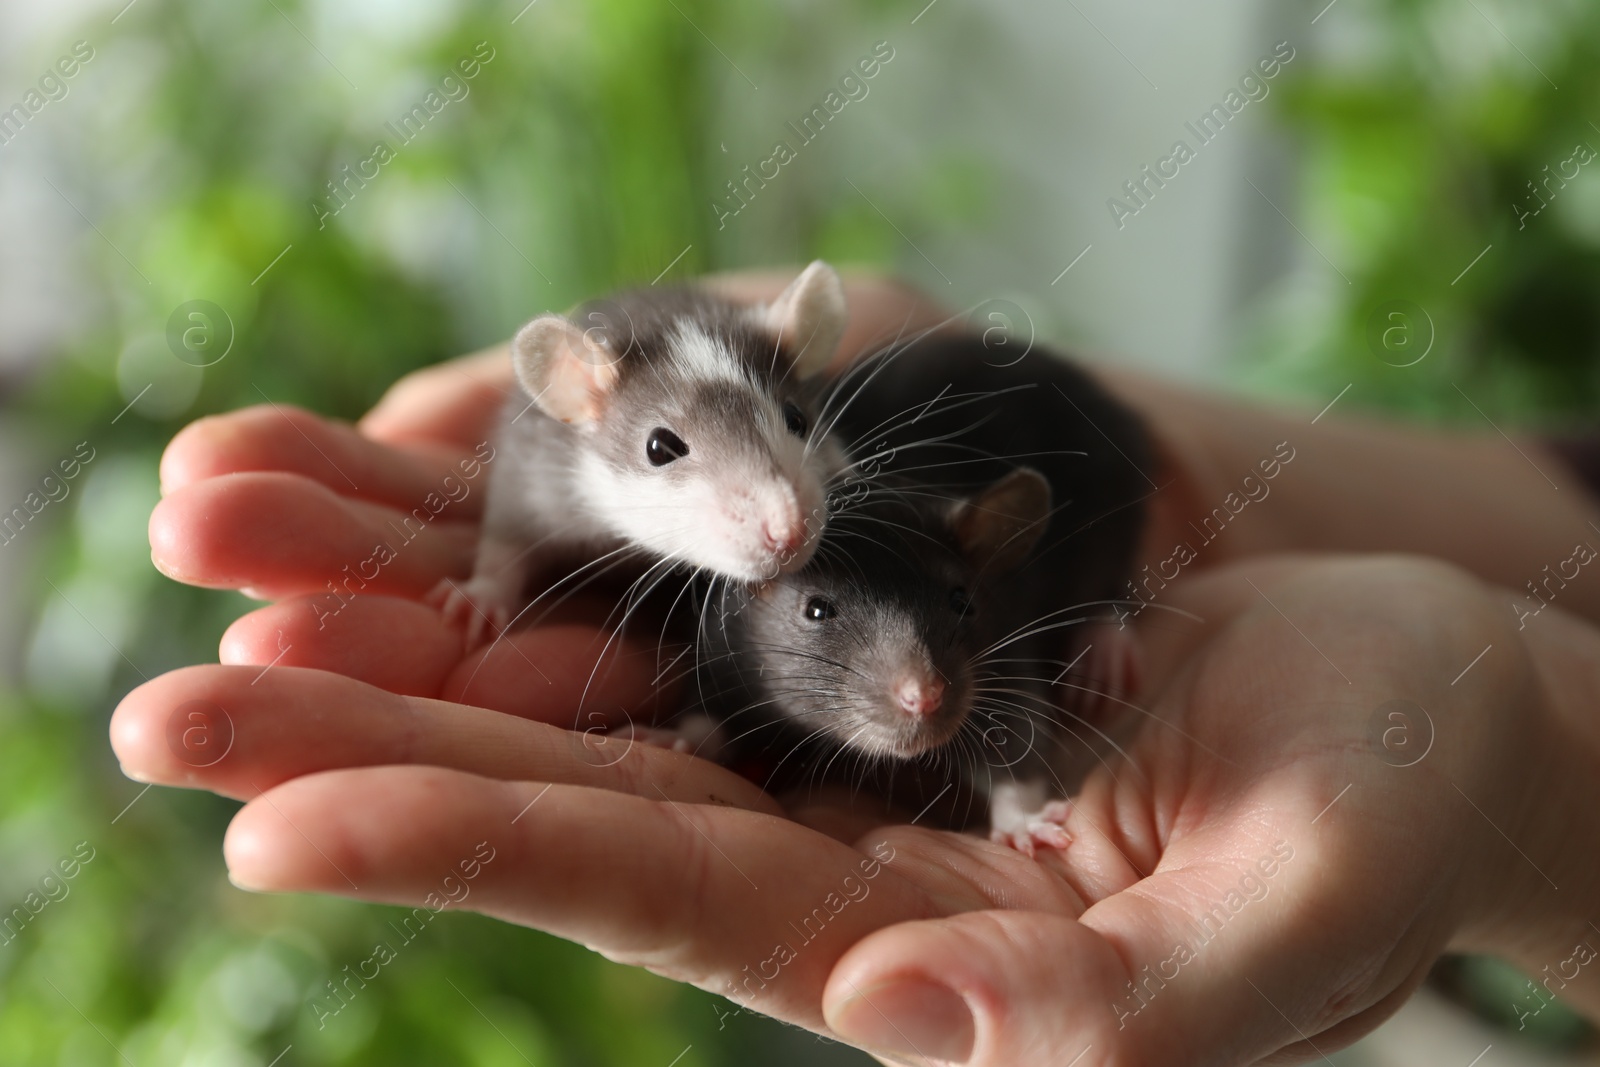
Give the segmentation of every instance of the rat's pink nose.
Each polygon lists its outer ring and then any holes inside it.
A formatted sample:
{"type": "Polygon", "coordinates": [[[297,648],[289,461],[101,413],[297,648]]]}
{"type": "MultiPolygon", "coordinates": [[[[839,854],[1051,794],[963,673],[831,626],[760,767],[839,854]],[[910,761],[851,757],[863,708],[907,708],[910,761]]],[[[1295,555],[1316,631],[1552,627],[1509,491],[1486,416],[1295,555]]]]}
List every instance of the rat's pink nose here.
{"type": "Polygon", "coordinates": [[[944,682],[936,678],[917,678],[905,675],[895,686],[894,695],[898,706],[909,715],[919,719],[928,717],[941,706],[945,688],[944,682]]]}
{"type": "Polygon", "coordinates": [[[780,519],[768,519],[763,526],[763,539],[768,549],[779,554],[793,554],[805,544],[807,539],[806,525],[797,516],[791,515],[780,519]]]}

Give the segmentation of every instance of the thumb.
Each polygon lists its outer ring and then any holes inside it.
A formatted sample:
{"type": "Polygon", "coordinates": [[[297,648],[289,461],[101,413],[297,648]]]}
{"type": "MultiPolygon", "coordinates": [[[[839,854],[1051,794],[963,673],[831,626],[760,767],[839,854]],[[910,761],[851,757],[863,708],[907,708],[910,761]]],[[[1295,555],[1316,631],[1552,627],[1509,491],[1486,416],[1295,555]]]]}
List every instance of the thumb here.
{"type": "MultiPolygon", "coordinates": [[[[979,1067],[1130,1067],[1251,1063],[1276,1052],[1313,1059],[1356,1039],[1394,1011],[1416,987],[1447,937],[1446,922],[1416,925],[1391,869],[1388,908],[1327,874],[1323,865],[1303,861],[1295,869],[1255,868],[1240,874],[1225,863],[1159,873],[1091,908],[1080,921],[1057,914],[1011,910],[980,911],[886,927],[857,942],[835,965],[823,993],[824,1018],[837,1035],[895,1063],[948,1063],[979,1067]]],[[[1357,863],[1349,863],[1362,885],[1370,882],[1357,863]]]]}
{"type": "Polygon", "coordinates": [[[1045,913],[995,910],[965,913],[942,919],[905,923],[875,932],[851,948],[833,969],[823,994],[825,1022],[841,1038],[879,1056],[884,1063],[963,1064],[973,1067],[1056,1067],[1130,1063],[1118,1048],[1117,1017],[1102,1004],[1097,1011],[1082,1002],[1086,995],[1104,1000],[1126,981],[1126,968],[1100,934],[1070,918],[1045,913]]]}

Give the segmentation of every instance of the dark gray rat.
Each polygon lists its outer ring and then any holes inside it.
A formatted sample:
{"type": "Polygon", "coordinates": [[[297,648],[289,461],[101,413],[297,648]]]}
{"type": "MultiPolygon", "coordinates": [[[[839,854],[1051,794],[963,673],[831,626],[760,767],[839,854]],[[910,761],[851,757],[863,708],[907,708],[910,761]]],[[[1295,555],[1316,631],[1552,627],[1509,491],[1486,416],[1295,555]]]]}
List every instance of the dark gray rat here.
{"type": "Polygon", "coordinates": [[[1154,487],[1152,449],[1141,421],[1081,370],[1039,348],[1017,362],[968,335],[923,337],[861,364],[837,384],[823,415],[824,427],[850,443],[852,459],[830,492],[832,521],[812,562],[747,595],[725,596],[716,632],[702,642],[715,714],[725,717],[724,740],[774,722],[797,728],[825,754],[834,747],[870,761],[948,762],[989,795],[991,835],[1024,850],[1065,844],[1063,799],[1110,704],[1124,702],[1136,689],[1136,644],[1115,610],[1144,527],[1144,500],[1154,487]]]}
{"type": "Polygon", "coordinates": [[[805,763],[830,765],[841,752],[863,767],[910,762],[965,781],[989,795],[993,830],[1029,848],[1040,835],[1058,843],[1059,825],[1034,819],[1043,802],[1024,812],[1014,770],[1030,753],[1013,739],[1035,734],[1033,716],[1016,714],[1009,682],[996,687],[994,677],[1011,671],[990,661],[988,649],[1004,636],[1010,614],[994,595],[997,580],[1025,560],[1048,526],[1051,490],[1039,472],[1020,467],[970,496],[948,497],[882,481],[866,496],[837,502],[829,528],[808,565],[756,586],[722,585],[715,590],[699,648],[698,713],[717,725],[713,735],[703,720],[681,727],[700,742],[698,752],[759,773],[767,786],[806,777],[805,763]]]}

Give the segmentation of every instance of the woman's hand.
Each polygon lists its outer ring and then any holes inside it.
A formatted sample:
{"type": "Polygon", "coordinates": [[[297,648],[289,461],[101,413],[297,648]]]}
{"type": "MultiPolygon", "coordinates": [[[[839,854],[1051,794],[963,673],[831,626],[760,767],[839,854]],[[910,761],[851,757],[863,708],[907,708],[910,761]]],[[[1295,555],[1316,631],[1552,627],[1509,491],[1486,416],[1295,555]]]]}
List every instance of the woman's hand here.
{"type": "Polygon", "coordinates": [[[222,639],[222,663],[328,668],[395,693],[440,697],[535,717],[572,711],[587,686],[592,714],[562,720],[574,728],[618,725],[618,708],[646,718],[659,700],[672,700],[674,672],[664,670],[674,653],[643,632],[610,644],[599,634],[617,598],[575,596],[558,604],[536,604],[522,621],[535,623],[480,649],[466,651],[462,634],[418,600],[442,578],[469,575],[493,452],[490,429],[514,386],[503,350],[425,370],[399,382],[357,428],[274,403],[198,420],[170,443],[161,465],[163,497],[149,522],[153,559],[161,571],[187,584],[238,589],[276,602],[238,619],[222,639]]]}
{"type": "MultiPolygon", "coordinates": [[[[227,833],[226,856],[235,881],[256,890],[326,892],[413,906],[439,900],[441,878],[486,842],[496,858],[482,867],[467,907],[582,942],[613,958],[710,989],[750,1007],[897,1057],[989,1065],[1112,1064],[1248,1063],[1277,1054],[1303,1060],[1348,1043],[1396,1009],[1445,947],[1479,948],[1546,963],[1566,958],[1596,884],[1591,860],[1565,843],[1598,806],[1553,787],[1591,769],[1593,755],[1559,728],[1518,634],[1473,580],[1431,563],[1379,560],[1285,560],[1214,572],[1174,591],[1173,604],[1204,618],[1146,628],[1152,694],[1121,757],[1091,775],[1072,805],[1070,848],[1039,863],[978,838],[911,825],[874,825],[823,801],[787,810],[726,769],[674,752],[567,731],[522,717],[393,693],[355,679],[377,646],[354,646],[344,674],[267,664],[187,668],[140,687],[115,712],[112,742],[132,777],[250,798],[227,833]],[[184,744],[184,729],[226,731],[229,747],[184,744]]],[[[541,709],[563,719],[572,709],[556,700],[541,709]]]]}
{"type": "MultiPolygon", "coordinates": [[[[234,878],[257,889],[323,891],[416,905],[438,900],[439,878],[486,840],[496,851],[472,895],[474,909],[547,929],[790,1020],[898,1055],[985,1064],[1092,1063],[1246,1063],[1280,1051],[1301,1060],[1351,1040],[1396,1007],[1445,946],[1498,951],[1535,970],[1567,960],[1586,927],[1571,902],[1594,898],[1594,862],[1569,837],[1594,833],[1598,635],[1554,610],[1517,633],[1503,592],[1490,596],[1465,575],[1409,560],[1277,560],[1219,569],[1173,586],[1165,604],[1200,614],[1203,625],[1145,613],[1151,684],[1125,757],[1092,775],[1073,805],[1071,848],[1039,864],[974,838],[876,820],[821,798],[785,806],[717,766],[604,735],[600,728],[652,717],[670,659],[648,635],[611,646],[604,623],[613,601],[575,599],[476,653],[416,599],[441,578],[469,572],[490,426],[512,383],[503,350],[409,376],[355,429],[274,404],[201,421],[175,439],[161,467],[165,497],[150,523],[155,562],[176,579],[279,599],[229,628],[219,666],[176,671],[129,694],[113,720],[113,743],[132,776],[248,798],[227,839],[234,878]]],[[[890,289],[846,348],[935,324],[926,304],[890,289]]],[[[1596,979],[1585,972],[1559,992],[1592,1012],[1600,1008],[1596,979]]]]}

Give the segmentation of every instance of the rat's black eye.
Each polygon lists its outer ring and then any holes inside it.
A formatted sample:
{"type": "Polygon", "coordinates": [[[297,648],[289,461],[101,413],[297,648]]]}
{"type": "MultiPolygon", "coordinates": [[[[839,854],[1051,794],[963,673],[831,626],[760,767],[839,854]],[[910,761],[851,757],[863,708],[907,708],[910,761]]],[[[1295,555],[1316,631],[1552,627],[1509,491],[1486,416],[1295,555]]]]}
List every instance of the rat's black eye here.
{"type": "Polygon", "coordinates": [[[951,609],[960,615],[969,615],[972,611],[972,607],[968,593],[964,588],[956,587],[950,593],[949,601],[951,609]]]}
{"type": "Polygon", "coordinates": [[[789,432],[798,437],[805,437],[809,428],[809,422],[805,413],[794,401],[787,401],[783,406],[783,412],[785,425],[789,432]]]}
{"type": "Polygon", "coordinates": [[[832,601],[819,596],[810,598],[804,608],[804,614],[807,619],[814,621],[821,621],[833,618],[838,614],[836,608],[832,601]]]}
{"type": "Polygon", "coordinates": [[[664,466],[688,454],[688,445],[678,436],[669,429],[658,427],[651,432],[646,442],[646,454],[650,463],[655,466],[664,466]]]}

